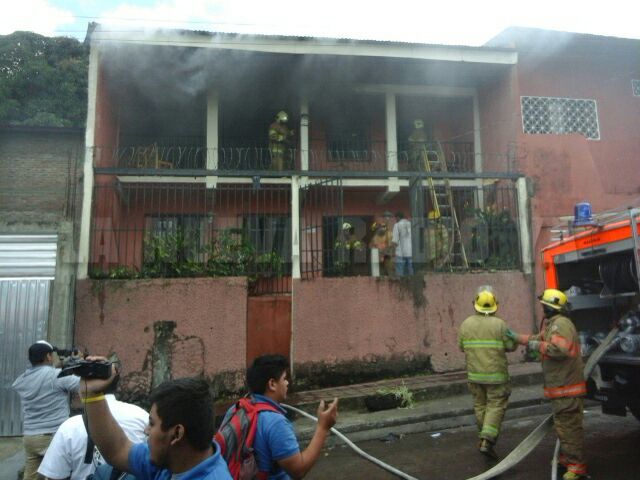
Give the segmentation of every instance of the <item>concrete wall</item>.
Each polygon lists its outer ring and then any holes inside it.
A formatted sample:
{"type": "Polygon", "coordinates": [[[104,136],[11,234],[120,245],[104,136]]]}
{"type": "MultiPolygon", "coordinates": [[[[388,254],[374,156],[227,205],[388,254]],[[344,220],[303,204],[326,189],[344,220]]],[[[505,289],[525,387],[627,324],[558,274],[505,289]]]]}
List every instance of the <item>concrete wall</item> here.
{"type": "Polygon", "coordinates": [[[240,389],[243,383],[246,355],[246,331],[247,283],[245,278],[230,277],[220,278],[132,280],[82,280],[77,282],[75,339],[77,346],[95,354],[117,353],[123,362],[124,373],[121,385],[128,398],[140,400],[145,398],[151,388],[167,379],[186,376],[203,375],[210,380],[218,392],[240,389]]]}
{"type": "Polygon", "coordinates": [[[84,155],[82,130],[27,127],[7,127],[0,130],[0,234],[58,234],[57,264],[49,314],[48,337],[54,344],[63,346],[72,344],[73,303],[77,245],[76,231],[78,226],[76,214],[81,207],[82,195],[81,181],[77,174],[78,161],[84,155]]]}
{"type": "MultiPolygon", "coordinates": [[[[439,372],[464,368],[464,358],[457,345],[457,330],[462,321],[473,312],[472,303],[477,287],[484,284],[491,284],[496,290],[500,305],[498,313],[514,330],[529,331],[533,330],[531,286],[529,280],[519,271],[480,274],[431,274],[421,278],[398,280],[377,279],[369,277],[323,278],[307,281],[293,281],[293,361],[295,366],[296,386],[301,387],[337,383],[353,383],[386,375],[424,373],[432,369],[439,372]]],[[[519,360],[519,354],[513,354],[512,361],[519,360]]]]}

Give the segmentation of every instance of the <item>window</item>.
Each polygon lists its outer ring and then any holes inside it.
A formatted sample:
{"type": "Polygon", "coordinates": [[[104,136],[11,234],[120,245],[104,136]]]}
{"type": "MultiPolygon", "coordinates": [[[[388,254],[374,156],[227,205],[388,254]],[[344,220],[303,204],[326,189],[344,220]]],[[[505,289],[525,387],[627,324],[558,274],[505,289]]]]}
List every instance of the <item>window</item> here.
{"type": "Polygon", "coordinates": [[[291,256],[291,227],[290,218],[285,215],[251,215],[244,217],[243,224],[243,230],[247,236],[247,240],[253,245],[258,255],[273,253],[278,254],[285,263],[289,263],[291,256]]]}
{"type": "Polygon", "coordinates": [[[640,80],[638,79],[633,79],[631,80],[632,84],[632,91],[634,96],[640,97],[640,80]]]}
{"type": "Polygon", "coordinates": [[[592,99],[580,99],[545,97],[522,96],[521,101],[523,128],[525,134],[562,134],[579,133],[592,140],[600,140],[596,101],[592,99]]]}
{"type": "Polygon", "coordinates": [[[146,232],[145,239],[145,262],[149,261],[151,256],[158,253],[158,249],[162,250],[163,256],[169,262],[202,261],[202,248],[206,242],[206,234],[209,224],[208,217],[201,215],[151,215],[146,217],[145,228],[146,232]]]}

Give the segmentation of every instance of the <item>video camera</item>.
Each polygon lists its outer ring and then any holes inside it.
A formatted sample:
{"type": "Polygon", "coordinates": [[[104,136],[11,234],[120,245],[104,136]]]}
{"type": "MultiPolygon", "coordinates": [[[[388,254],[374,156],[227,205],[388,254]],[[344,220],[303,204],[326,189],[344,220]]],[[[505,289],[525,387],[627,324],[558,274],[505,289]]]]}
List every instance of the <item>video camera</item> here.
{"type": "Polygon", "coordinates": [[[96,360],[94,361],[74,358],[65,365],[57,377],[62,377],[74,374],[83,378],[92,379],[108,379],[111,375],[111,368],[112,362],[96,360]]]}

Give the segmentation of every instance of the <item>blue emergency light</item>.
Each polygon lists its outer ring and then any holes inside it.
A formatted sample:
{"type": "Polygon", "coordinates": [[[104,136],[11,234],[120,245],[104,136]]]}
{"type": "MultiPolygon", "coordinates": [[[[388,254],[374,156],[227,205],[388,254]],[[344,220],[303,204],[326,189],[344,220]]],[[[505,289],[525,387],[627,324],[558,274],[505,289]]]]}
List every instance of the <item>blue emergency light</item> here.
{"type": "Polygon", "coordinates": [[[593,225],[594,223],[592,215],[592,208],[589,202],[584,201],[579,203],[575,204],[574,211],[574,219],[573,226],[586,226],[593,225]]]}

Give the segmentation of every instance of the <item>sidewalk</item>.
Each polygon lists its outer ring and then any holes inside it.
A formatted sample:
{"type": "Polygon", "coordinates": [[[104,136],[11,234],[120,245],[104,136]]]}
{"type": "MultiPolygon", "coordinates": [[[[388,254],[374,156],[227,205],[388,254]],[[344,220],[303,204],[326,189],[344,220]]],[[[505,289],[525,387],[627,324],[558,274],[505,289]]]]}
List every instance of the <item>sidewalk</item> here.
{"type": "MultiPolygon", "coordinates": [[[[289,404],[314,415],[320,400],[328,401],[336,397],[340,398],[339,409],[339,417],[336,428],[354,441],[360,441],[386,437],[390,435],[398,435],[445,429],[475,424],[472,399],[467,389],[466,371],[396,379],[296,393],[287,400],[289,404]],[[367,412],[364,403],[364,398],[382,388],[391,388],[405,384],[413,393],[416,402],[413,408],[387,410],[376,412],[367,412]]],[[[550,408],[544,399],[542,393],[542,372],[540,363],[523,363],[509,366],[512,384],[512,393],[506,418],[510,419],[550,412],[550,408]]],[[[315,423],[301,416],[294,421],[297,434],[302,441],[309,440],[314,433],[315,423]]],[[[335,436],[331,436],[328,444],[337,440],[335,436]]]]}
{"type": "MultiPolygon", "coordinates": [[[[467,390],[466,372],[461,371],[449,373],[425,375],[301,392],[291,395],[286,403],[315,415],[319,400],[331,400],[335,397],[340,398],[337,429],[356,442],[378,438],[396,437],[409,433],[440,430],[475,424],[471,397],[467,390]],[[382,388],[391,388],[404,385],[414,393],[415,404],[413,408],[368,412],[364,404],[364,398],[375,393],[382,388]]],[[[551,412],[542,395],[542,374],[540,363],[523,363],[509,366],[512,383],[512,393],[506,418],[510,419],[551,412]]],[[[25,463],[21,437],[0,437],[0,480],[16,480],[18,469],[25,463]]],[[[297,436],[304,443],[310,439],[315,429],[315,423],[301,416],[294,421],[297,436]]],[[[328,441],[328,445],[341,441],[332,435],[328,441]]]]}

